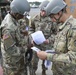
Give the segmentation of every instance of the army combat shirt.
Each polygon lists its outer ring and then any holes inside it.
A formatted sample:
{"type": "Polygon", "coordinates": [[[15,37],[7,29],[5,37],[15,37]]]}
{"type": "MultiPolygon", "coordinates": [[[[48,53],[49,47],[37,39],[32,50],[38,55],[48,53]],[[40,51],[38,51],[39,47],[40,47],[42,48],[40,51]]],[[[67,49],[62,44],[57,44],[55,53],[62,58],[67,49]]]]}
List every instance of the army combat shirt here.
{"type": "Polygon", "coordinates": [[[75,75],[76,73],[76,19],[71,16],[66,20],[66,21],[60,28],[59,26],[60,30],[60,33],[59,31],[55,39],[54,48],[56,52],[55,54],[48,54],[47,59],[53,61],[55,66],[54,65],[54,69],[55,69],[60,73],[62,74],[60,75],[75,75]]]}

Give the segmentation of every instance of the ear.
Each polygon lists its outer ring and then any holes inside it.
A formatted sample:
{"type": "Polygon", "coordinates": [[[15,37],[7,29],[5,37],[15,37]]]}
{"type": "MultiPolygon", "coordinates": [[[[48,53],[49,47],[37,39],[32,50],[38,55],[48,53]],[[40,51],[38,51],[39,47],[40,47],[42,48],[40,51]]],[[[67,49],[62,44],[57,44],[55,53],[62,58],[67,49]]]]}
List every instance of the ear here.
{"type": "Polygon", "coordinates": [[[58,12],[58,15],[61,15],[62,13],[62,11],[58,12]]]}

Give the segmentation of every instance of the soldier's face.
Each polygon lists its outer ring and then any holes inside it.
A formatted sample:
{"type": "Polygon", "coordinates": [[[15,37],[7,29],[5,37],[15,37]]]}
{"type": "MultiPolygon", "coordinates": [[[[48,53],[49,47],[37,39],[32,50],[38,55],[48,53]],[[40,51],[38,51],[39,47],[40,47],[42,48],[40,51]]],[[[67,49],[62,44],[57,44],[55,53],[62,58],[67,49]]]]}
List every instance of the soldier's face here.
{"type": "Polygon", "coordinates": [[[45,16],[46,14],[46,12],[44,11],[42,11],[40,12],[41,16],[45,16]]]}
{"type": "Polygon", "coordinates": [[[18,14],[18,19],[22,19],[24,16],[20,14],[18,14]]]}
{"type": "Polygon", "coordinates": [[[58,18],[59,20],[59,15],[57,14],[53,14],[49,15],[49,16],[53,22],[57,22],[58,18]]]}

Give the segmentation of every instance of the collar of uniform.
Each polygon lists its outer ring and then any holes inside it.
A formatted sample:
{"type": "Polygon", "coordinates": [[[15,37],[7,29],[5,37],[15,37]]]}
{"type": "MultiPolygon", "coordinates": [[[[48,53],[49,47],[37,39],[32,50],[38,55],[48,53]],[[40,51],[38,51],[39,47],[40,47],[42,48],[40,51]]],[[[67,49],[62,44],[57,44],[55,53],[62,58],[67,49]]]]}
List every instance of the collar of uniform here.
{"type": "Polygon", "coordinates": [[[16,26],[20,26],[20,25],[16,19],[14,19],[10,14],[10,16],[12,20],[16,26]]]}
{"type": "Polygon", "coordinates": [[[40,13],[36,15],[33,17],[34,22],[35,21],[40,21],[40,13]]]}
{"type": "Polygon", "coordinates": [[[41,17],[42,21],[45,22],[50,22],[51,21],[50,17],[46,16],[47,17],[41,17]]]}
{"type": "Polygon", "coordinates": [[[63,24],[64,25],[59,26],[59,30],[62,30],[65,26],[67,22],[68,21],[72,18],[73,18],[72,14],[63,24]]]}
{"type": "Polygon", "coordinates": [[[1,25],[0,28],[4,27],[6,24],[7,23],[11,21],[11,15],[8,13],[3,20],[1,25]]]}

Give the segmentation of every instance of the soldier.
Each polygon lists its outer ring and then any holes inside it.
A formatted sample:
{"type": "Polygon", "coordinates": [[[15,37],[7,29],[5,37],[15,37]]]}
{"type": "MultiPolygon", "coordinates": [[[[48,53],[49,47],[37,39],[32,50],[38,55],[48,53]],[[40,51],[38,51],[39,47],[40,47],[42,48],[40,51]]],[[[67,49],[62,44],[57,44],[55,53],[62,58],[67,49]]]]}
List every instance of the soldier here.
{"type": "MultiPolygon", "coordinates": [[[[54,22],[54,26],[53,23],[49,17],[45,16],[45,11],[43,11],[43,8],[47,6],[46,5],[50,2],[46,0],[42,2],[39,7],[40,7],[40,13],[33,18],[31,22],[32,27],[31,25],[31,31],[34,32],[40,30],[43,32],[46,39],[46,40],[43,44],[39,45],[35,45],[40,48],[40,49],[45,51],[47,48],[48,50],[53,48],[54,38],[55,34],[56,36],[57,31],[57,27],[54,22]]],[[[36,73],[38,63],[38,59],[39,60],[36,54],[37,53],[34,53],[33,58],[33,64],[34,70],[36,73]]],[[[42,75],[45,75],[46,73],[46,69],[48,68],[45,68],[44,61],[42,63],[42,75]]]]}
{"type": "Polygon", "coordinates": [[[51,18],[53,22],[58,22],[56,23],[62,22],[63,24],[63,25],[59,27],[59,31],[57,35],[56,36],[54,46],[55,52],[54,54],[50,53],[48,53],[41,51],[37,53],[38,57],[44,60],[46,59],[51,61],[53,62],[53,66],[52,71],[53,69],[53,75],[76,75],[76,19],[71,16],[73,15],[69,15],[66,10],[66,8],[67,4],[62,0],[51,0],[50,2],[44,10],[46,11],[46,15],[50,16],[50,18],[51,18]]]}
{"type": "MultiPolygon", "coordinates": [[[[24,47],[25,50],[27,51],[29,43],[29,39],[28,41],[29,37],[28,33],[29,29],[29,20],[26,15],[23,17],[23,18],[18,21],[20,25],[21,38],[22,39],[24,39],[24,41],[26,44],[24,47]]],[[[29,50],[28,52],[30,52],[29,50]]],[[[31,56],[31,58],[32,58],[32,57],[31,56]]]]}
{"type": "Polygon", "coordinates": [[[11,9],[10,13],[8,13],[2,22],[1,26],[2,30],[2,44],[1,48],[3,61],[3,66],[2,64],[3,68],[3,75],[26,75],[25,71],[25,67],[24,63],[25,65],[24,61],[25,63],[24,59],[24,57],[26,50],[25,52],[24,46],[25,46],[27,42],[26,43],[24,39],[22,39],[22,38],[20,30],[20,24],[18,22],[19,19],[23,18],[25,11],[28,12],[30,11],[30,7],[28,1],[26,0],[13,0],[10,5],[10,11],[11,9]]]}

